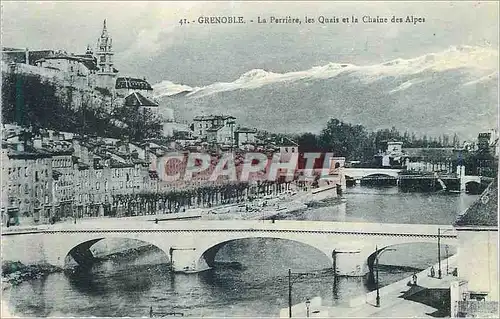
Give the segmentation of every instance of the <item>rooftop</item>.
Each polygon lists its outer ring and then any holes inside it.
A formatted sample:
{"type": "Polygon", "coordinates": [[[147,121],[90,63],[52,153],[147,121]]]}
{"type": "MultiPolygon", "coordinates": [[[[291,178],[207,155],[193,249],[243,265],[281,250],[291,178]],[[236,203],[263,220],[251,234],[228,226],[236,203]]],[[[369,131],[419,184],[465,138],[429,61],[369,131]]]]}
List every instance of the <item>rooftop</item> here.
{"type": "Polygon", "coordinates": [[[256,133],[257,131],[258,130],[254,128],[252,129],[250,128],[240,127],[235,130],[236,133],[256,133]]]}
{"type": "Polygon", "coordinates": [[[460,215],[454,225],[458,227],[477,226],[498,226],[498,183],[496,179],[494,180],[474,203],[461,215],[460,215]]]}
{"type": "Polygon", "coordinates": [[[133,78],[129,77],[117,77],[115,85],[115,89],[130,89],[145,90],[152,91],[153,89],[149,83],[144,79],[133,78]]]}
{"type": "Polygon", "coordinates": [[[144,96],[137,92],[133,92],[125,98],[125,106],[138,106],[153,107],[157,107],[158,105],[156,102],[152,101],[144,96]]]}
{"type": "Polygon", "coordinates": [[[208,121],[220,119],[223,120],[232,119],[236,119],[235,117],[226,115],[202,115],[200,116],[195,116],[193,120],[196,121],[208,121]]]}
{"type": "Polygon", "coordinates": [[[97,62],[96,58],[90,55],[69,55],[71,54],[57,52],[46,56],[39,59],[36,62],[48,60],[63,59],[76,61],[81,63],[87,68],[90,70],[99,70],[99,69],[96,64],[97,62]]]}

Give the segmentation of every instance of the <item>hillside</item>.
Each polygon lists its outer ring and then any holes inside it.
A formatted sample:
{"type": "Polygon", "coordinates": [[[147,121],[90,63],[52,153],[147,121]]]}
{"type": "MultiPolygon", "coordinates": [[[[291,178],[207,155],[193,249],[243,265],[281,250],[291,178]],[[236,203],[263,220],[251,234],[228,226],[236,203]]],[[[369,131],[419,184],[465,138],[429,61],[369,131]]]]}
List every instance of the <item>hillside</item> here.
{"type": "Polygon", "coordinates": [[[31,126],[36,130],[42,128],[84,134],[137,140],[158,135],[160,128],[160,123],[149,113],[142,114],[136,109],[129,109],[116,104],[109,89],[97,87],[93,88],[75,83],[68,83],[60,77],[49,77],[43,73],[44,69],[27,66],[20,66],[18,72],[10,72],[3,70],[2,75],[2,123],[15,123],[22,126],[31,126]],[[31,72],[22,72],[27,70],[31,72]]]}

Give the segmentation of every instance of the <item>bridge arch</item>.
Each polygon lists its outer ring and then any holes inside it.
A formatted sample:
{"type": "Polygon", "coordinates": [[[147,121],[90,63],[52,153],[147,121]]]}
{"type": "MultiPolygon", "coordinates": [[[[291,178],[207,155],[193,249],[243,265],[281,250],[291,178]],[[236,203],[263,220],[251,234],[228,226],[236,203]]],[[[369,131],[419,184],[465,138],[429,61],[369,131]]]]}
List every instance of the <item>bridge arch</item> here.
{"type": "Polygon", "coordinates": [[[397,178],[398,177],[401,170],[402,169],[397,169],[377,168],[344,168],[343,172],[345,176],[349,176],[355,179],[360,179],[367,176],[375,174],[382,174],[387,175],[391,177],[397,178]]]}
{"type": "Polygon", "coordinates": [[[150,240],[142,238],[135,238],[132,236],[126,236],[126,234],[121,234],[117,236],[107,236],[110,234],[103,234],[96,236],[88,236],[87,238],[71,242],[66,248],[62,250],[62,256],[58,256],[59,266],[66,268],[73,266],[75,262],[78,266],[87,267],[93,264],[98,258],[94,254],[91,249],[95,244],[104,240],[127,240],[139,242],[145,245],[149,245],[163,252],[165,259],[170,262],[168,251],[163,245],[154,240],[150,240]]]}
{"type": "Polygon", "coordinates": [[[464,183],[465,190],[467,193],[474,194],[480,194],[482,190],[482,186],[480,181],[476,180],[469,180],[464,183]]]}
{"type": "Polygon", "coordinates": [[[398,182],[398,181],[397,177],[395,177],[389,174],[381,173],[374,173],[363,177],[359,180],[361,185],[377,186],[396,186],[398,182]]]}
{"type": "Polygon", "coordinates": [[[390,174],[382,173],[371,173],[371,174],[364,176],[360,179],[367,179],[381,177],[395,179],[397,179],[397,177],[390,174]]]}
{"type": "Polygon", "coordinates": [[[88,266],[94,262],[95,258],[93,254],[90,249],[93,245],[100,241],[104,239],[103,237],[89,240],[81,243],[71,248],[64,258],[64,263],[65,269],[69,263],[70,264],[72,260],[77,264],[81,266],[88,266]]]}
{"type": "MultiPolygon", "coordinates": [[[[413,245],[424,244],[435,245],[438,241],[432,242],[423,239],[423,241],[403,242],[393,243],[389,243],[382,245],[372,246],[371,252],[367,247],[364,249],[362,251],[364,258],[365,264],[363,265],[363,269],[365,273],[372,272],[375,263],[375,259],[377,255],[380,257],[383,252],[391,250],[396,250],[400,247],[410,247],[413,245]]],[[[450,253],[449,257],[457,253],[456,249],[459,244],[456,242],[452,242],[446,241],[442,243],[441,250],[442,250],[441,259],[445,259],[447,257],[443,251],[444,247],[449,246],[454,247],[454,253],[450,253]]],[[[434,251],[435,251],[435,255],[429,257],[430,260],[435,260],[430,264],[434,264],[437,260],[437,246],[434,251]]]]}
{"type": "Polygon", "coordinates": [[[210,243],[199,249],[196,258],[198,265],[206,265],[211,268],[215,263],[215,258],[217,254],[223,247],[229,243],[241,240],[252,239],[273,239],[296,243],[304,246],[309,247],[319,254],[323,255],[328,262],[328,267],[332,267],[333,261],[333,255],[334,247],[325,247],[324,243],[316,243],[309,240],[289,238],[285,236],[259,234],[256,236],[247,235],[235,236],[229,239],[217,242],[210,243]]]}

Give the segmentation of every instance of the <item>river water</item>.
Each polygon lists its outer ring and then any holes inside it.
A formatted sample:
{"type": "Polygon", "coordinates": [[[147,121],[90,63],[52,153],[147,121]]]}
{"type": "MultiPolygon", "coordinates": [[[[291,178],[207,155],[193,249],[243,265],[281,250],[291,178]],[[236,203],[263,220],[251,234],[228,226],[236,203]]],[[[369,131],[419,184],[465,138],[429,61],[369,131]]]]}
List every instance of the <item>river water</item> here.
{"type": "MultiPolygon", "coordinates": [[[[254,238],[229,242],[216,255],[217,266],[213,269],[199,274],[172,274],[169,270],[167,256],[162,252],[153,248],[136,256],[125,256],[97,264],[92,269],[53,274],[12,287],[3,291],[3,299],[12,314],[27,316],[149,316],[150,306],[158,317],[174,315],[223,317],[228,316],[279,316],[279,309],[288,306],[288,269],[303,275],[293,275],[292,294],[294,304],[316,296],[322,296],[324,305],[333,305],[374,289],[374,284],[368,276],[355,278],[335,277],[329,267],[330,263],[327,257],[310,247],[294,242],[276,239],[254,238]]],[[[396,187],[384,188],[362,187],[358,186],[346,190],[343,201],[335,200],[315,205],[302,212],[279,217],[285,219],[434,224],[451,224],[459,213],[465,210],[478,196],[464,194],[428,193],[400,193],[396,187]]],[[[397,245],[380,256],[380,286],[386,285],[411,275],[417,269],[422,269],[437,262],[436,244],[422,244],[397,245]]],[[[443,245],[442,257],[455,252],[453,246],[446,250],[443,245]]]]}

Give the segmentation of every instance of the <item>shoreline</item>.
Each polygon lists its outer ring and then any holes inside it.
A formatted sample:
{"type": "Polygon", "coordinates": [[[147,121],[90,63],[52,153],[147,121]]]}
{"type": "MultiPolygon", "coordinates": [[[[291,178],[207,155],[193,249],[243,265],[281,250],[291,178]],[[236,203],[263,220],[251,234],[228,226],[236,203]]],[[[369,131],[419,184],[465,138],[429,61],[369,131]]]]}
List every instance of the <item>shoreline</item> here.
{"type": "Polygon", "coordinates": [[[18,261],[2,261],[2,291],[9,288],[20,284],[24,282],[42,278],[53,273],[63,272],[63,268],[62,268],[45,263],[35,264],[26,265],[18,261]]]}

